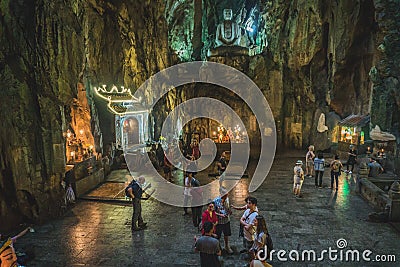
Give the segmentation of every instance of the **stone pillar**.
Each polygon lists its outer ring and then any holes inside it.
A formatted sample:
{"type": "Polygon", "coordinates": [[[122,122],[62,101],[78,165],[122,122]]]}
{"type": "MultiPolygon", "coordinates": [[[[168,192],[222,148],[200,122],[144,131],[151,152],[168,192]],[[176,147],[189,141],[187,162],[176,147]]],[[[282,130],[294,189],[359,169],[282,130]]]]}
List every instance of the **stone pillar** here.
{"type": "Polygon", "coordinates": [[[400,183],[397,181],[395,181],[392,185],[389,191],[389,197],[391,201],[391,206],[389,216],[389,220],[392,221],[400,221],[400,183]]]}

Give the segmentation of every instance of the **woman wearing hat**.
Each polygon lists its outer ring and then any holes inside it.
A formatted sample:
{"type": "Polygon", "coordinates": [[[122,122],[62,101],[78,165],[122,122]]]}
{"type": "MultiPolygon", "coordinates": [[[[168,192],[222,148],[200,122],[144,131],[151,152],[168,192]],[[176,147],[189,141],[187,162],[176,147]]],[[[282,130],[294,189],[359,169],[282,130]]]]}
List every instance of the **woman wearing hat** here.
{"type": "Polygon", "coordinates": [[[296,166],[294,168],[294,177],[293,192],[295,196],[295,197],[299,198],[301,197],[300,194],[302,184],[304,180],[304,172],[302,168],[303,163],[301,162],[303,161],[299,160],[296,162],[296,166]]]}

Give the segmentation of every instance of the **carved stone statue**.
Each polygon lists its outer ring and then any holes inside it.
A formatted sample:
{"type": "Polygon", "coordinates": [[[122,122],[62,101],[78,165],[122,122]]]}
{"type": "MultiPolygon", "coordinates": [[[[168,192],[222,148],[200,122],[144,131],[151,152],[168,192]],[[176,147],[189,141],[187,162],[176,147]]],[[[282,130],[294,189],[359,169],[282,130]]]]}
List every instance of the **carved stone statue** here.
{"type": "Polygon", "coordinates": [[[328,128],[325,124],[325,114],[323,113],[322,112],[319,118],[317,127],[317,131],[321,133],[327,131],[328,129],[328,128]]]}
{"type": "Polygon", "coordinates": [[[387,141],[396,140],[396,137],[390,133],[381,131],[380,127],[377,124],[370,132],[370,137],[372,140],[387,141]]]}
{"type": "Polygon", "coordinates": [[[232,21],[233,14],[232,9],[224,9],[223,13],[224,17],[224,21],[220,24],[217,27],[216,38],[215,43],[216,41],[216,47],[223,46],[230,46],[239,45],[241,33],[239,26],[236,22],[232,21]]]}

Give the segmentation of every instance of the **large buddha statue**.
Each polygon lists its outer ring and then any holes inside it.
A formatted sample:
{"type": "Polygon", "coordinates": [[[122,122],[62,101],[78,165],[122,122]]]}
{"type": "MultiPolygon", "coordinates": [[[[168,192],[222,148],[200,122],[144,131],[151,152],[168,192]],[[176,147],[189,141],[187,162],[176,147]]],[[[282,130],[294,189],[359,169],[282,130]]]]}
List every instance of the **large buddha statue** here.
{"type": "Polygon", "coordinates": [[[224,9],[223,13],[224,19],[224,21],[217,26],[216,38],[215,43],[216,41],[216,47],[223,46],[237,46],[239,45],[241,33],[239,25],[236,22],[232,21],[233,14],[232,9],[224,9]]]}

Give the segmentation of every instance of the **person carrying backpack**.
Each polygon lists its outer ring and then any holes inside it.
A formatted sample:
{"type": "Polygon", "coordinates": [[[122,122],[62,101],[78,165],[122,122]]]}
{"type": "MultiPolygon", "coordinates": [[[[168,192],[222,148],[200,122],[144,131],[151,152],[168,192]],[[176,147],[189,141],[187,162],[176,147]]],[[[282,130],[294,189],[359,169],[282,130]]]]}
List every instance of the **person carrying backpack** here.
{"type": "Polygon", "coordinates": [[[192,208],[191,206],[192,214],[192,219],[194,227],[198,228],[200,223],[202,219],[202,210],[203,194],[203,190],[200,185],[200,183],[197,179],[193,177],[191,183],[192,187],[191,191],[192,197],[192,208]]]}
{"type": "Polygon", "coordinates": [[[338,181],[340,174],[341,170],[343,167],[342,163],[340,162],[339,157],[337,154],[335,157],[335,160],[331,162],[330,166],[331,168],[331,184],[330,188],[333,189],[333,184],[335,179],[336,183],[336,187],[335,189],[337,192],[338,188],[338,181]]]}
{"type": "Polygon", "coordinates": [[[145,182],[145,178],[143,176],[139,176],[138,181],[132,180],[131,182],[125,190],[126,195],[131,198],[132,198],[133,212],[132,219],[132,225],[131,230],[134,231],[139,231],[145,229],[148,223],[144,223],[143,220],[141,212],[142,212],[141,204],[141,200],[143,192],[142,187],[143,186],[145,182]]]}

